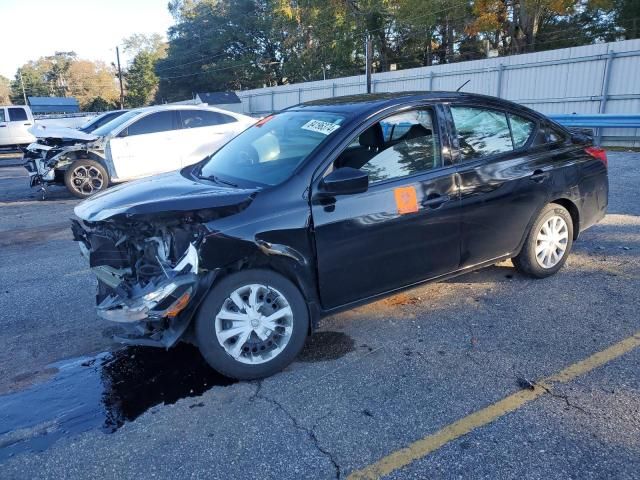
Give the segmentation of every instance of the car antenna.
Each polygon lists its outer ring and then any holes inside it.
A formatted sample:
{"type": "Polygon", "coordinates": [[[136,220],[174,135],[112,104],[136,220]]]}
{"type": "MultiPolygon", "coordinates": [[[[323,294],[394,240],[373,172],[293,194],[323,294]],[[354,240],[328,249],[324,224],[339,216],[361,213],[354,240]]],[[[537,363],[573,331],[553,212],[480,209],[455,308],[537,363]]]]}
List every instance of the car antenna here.
{"type": "Polygon", "coordinates": [[[466,85],[472,80],[470,79],[469,79],[461,85],[460,86],[456,91],[457,92],[458,92],[466,85]]]}

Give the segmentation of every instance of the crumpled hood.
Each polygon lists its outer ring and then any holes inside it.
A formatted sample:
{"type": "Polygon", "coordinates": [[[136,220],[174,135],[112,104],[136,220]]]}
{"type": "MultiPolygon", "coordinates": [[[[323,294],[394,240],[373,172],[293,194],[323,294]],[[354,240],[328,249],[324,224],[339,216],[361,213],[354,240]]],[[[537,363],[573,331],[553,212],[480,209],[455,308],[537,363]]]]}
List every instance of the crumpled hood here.
{"type": "Polygon", "coordinates": [[[99,137],[95,135],[85,133],[75,129],[67,127],[62,127],[48,126],[36,123],[34,126],[28,129],[29,133],[38,138],[54,138],[87,141],[92,141],[98,139],[99,137]]]}
{"type": "Polygon", "coordinates": [[[167,212],[196,210],[237,205],[250,200],[257,189],[245,189],[214,185],[209,183],[202,182],[186,177],[178,171],[167,173],[142,179],[112,188],[98,194],[84,201],[75,207],[74,211],[77,216],[86,221],[103,221],[120,214],[141,215],[167,212]]]}

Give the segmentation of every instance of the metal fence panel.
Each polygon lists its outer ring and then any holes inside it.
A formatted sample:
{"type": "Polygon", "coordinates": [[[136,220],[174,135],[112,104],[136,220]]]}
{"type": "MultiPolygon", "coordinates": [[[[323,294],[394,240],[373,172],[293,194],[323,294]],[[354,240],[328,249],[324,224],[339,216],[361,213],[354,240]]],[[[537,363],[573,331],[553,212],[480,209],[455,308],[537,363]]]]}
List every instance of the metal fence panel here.
{"type": "MultiPolygon", "coordinates": [[[[497,96],[520,103],[546,114],[555,113],[617,113],[637,114],[640,110],[640,39],[509,56],[372,74],[372,91],[387,92],[417,90],[456,90],[460,85],[469,80],[463,91],[497,96]]],[[[241,99],[244,114],[262,115],[310,100],[363,93],[366,89],[364,75],[355,76],[237,92],[241,99]]],[[[630,136],[638,136],[640,129],[604,129],[599,132],[607,144],[640,146],[640,138],[629,140],[630,136]]]]}

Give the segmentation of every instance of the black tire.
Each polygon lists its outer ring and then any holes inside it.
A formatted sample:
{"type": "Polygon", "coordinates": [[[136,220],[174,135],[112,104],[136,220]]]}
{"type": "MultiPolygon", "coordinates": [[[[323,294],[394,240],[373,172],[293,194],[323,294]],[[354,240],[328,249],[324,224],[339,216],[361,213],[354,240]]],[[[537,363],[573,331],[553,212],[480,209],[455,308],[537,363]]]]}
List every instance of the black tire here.
{"type": "Polygon", "coordinates": [[[210,366],[227,377],[243,380],[257,379],[269,376],[280,371],[292,362],[304,347],[309,327],[309,315],[305,299],[296,286],[291,282],[279,274],[269,270],[253,269],[230,274],[214,286],[205,299],[195,318],[195,334],[196,342],[203,356],[210,366]],[[223,304],[236,289],[251,284],[261,284],[275,289],[283,295],[288,302],[292,312],[292,332],[288,342],[281,352],[265,363],[253,364],[242,363],[230,355],[219,342],[215,329],[215,319],[223,304]]]}
{"type": "Polygon", "coordinates": [[[73,162],[66,170],[64,176],[64,183],[68,190],[75,196],[79,198],[87,198],[107,188],[109,183],[109,179],[107,171],[101,163],[97,161],[88,159],[80,159],[73,162]],[[88,173],[89,177],[85,176],[83,180],[79,173],[83,170],[88,173]]]}
{"type": "Polygon", "coordinates": [[[573,221],[569,212],[563,206],[552,203],[544,207],[534,222],[528,234],[521,251],[517,256],[512,259],[515,268],[520,272],[529,276],[537,278],[544,278],[554,274],[563,266],[572,248],[573,242],[573,221]],[[561,217],[565,222],[567,233],[566,247],[560,259],[553,266],[545,267],[540,264],[536,255],[536,248],[538,245],[538,235],[541,231],[544,224],[555,216],[561,217]]]}

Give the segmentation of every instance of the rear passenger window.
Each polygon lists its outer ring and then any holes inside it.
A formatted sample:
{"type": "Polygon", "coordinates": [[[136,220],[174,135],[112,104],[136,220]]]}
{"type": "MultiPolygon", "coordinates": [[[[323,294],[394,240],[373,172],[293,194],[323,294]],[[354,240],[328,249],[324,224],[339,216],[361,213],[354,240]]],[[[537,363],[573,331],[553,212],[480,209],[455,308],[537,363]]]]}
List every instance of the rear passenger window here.
{"type": "Polygon", "coordinates": [[[391,116],[371,126],[357,137],[351,143],[334,162],[334,168],[350,167],[363,170],[367,172],[372,183],[406,176],[430,170],[441,166],[440,143],[434,126],[432,110],[426,109],[418,109],[391,116]]]}
{"type": "Polygon", "coordinates": [[[150,114],[134,123],[128,127],[128,134],[129,136],[162,132],[172,130],[174,129],[173,123],[174,111],[165,111],[150,114]]]}
{"type": "Polygon", "coordinates": [[[543,124],[539,128],[533,143],[534,146],[538,146],[546,144],[551,144],[566,140],[564,133],[551,126],[547,124],[543,124]]]}
{"type": "Polygon", "coordinates": [[[565,136],[563,133],[558,130],[554,128],[549,126],[548,129],[548,139],[549,143],[553,143],[558,142],[564,140],[565,136]]]}
{"type": "Polygon", "coordinates": [[[451,111],[456,129],[460,152],[463,160],[471,160],[505,152],[513,151],[513,146],[507,118],[504,112],[474,107],[460,107],[452,106],[451,111]]]}
{"type": "Polygon", "coordinates": [[[28,117],[24,108],[8,108],[9,116],[9,120],[12,121],[24,121],[28,120],[28,117]]]}
{"type": "Polygon", "coordinates": [[[523,147],[527,142],[533,133],[535,126],[534,122],[519,116],[511,114],[508,114],[513,140],[513,145],[515,149],[523,147]]]}
{"type": "Polygon", "coordinates": [[[208,126],[215,126],[235,122],[236,119],[228,115],[222,114],[218,112],[203,110],[180,110],[179,112],[182,120],[183,128],[196,128],[208,126]]]}

